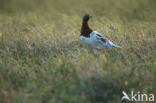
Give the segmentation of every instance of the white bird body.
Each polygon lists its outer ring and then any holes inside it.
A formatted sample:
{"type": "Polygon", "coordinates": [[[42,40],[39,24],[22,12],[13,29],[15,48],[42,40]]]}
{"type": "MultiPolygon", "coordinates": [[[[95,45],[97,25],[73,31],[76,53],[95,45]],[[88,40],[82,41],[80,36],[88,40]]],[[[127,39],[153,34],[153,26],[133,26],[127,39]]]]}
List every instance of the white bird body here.
{"type": "Polygon", "coordinates": [[[80,38],[84,43],[95,49],[100,49],[115,48],[122,48],[119,46],[114,44],[109,40],[104,37],[99,33],[96,31],[92,31],[89,36],[90,37],[88,37],[81,35],[80,38]]]}

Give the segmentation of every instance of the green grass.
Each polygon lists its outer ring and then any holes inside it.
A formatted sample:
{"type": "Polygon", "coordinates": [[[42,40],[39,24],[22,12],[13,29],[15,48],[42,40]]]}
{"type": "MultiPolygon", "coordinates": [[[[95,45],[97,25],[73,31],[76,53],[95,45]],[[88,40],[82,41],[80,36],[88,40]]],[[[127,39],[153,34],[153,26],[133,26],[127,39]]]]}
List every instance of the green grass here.
{"type": "Polygon", "coordinates": [[[0,0],[0,30],[2,34],[0,38],[0,103],[101,103],[120,103],[120,97],[123,90],[129,91],[134,90],[135,92],[140,91],[144,93],[152,93],[156,94],[156,35],[156,0],[84,0],[29,0],[21,1],[23,0],[0,0]],[[92,14],[93,16],[89,23],[92,28],[122,47],[122,49],[116,49],[101,51],[103,50],[98,51],[98,55],[94,55],[92,49],[83,44],[79,39],[82,20],[82,16],[87,13],[92,14]]]}

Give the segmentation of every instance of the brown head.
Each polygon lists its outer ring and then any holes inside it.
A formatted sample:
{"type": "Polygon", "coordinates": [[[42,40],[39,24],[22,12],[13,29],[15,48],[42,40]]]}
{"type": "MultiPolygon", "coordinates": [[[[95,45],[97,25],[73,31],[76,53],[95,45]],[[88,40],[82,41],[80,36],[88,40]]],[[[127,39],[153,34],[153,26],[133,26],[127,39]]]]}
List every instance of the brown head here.
{"type": "Polygon", "coordinates": [[[90,36],[90,33],[94,30],[90,29],[90,28],[88,24],[89,19],[92,17],[91,15],[87,14],[83,16],[83,18],[81,30],[81,35],[88,37],[90,36]]]}
{"type": "Polygon", "coordinates": [[[83,22],[88,22],[91,17],[92,19],[92,16],[88,14],[87,14],[83,16],[83,22]]]}

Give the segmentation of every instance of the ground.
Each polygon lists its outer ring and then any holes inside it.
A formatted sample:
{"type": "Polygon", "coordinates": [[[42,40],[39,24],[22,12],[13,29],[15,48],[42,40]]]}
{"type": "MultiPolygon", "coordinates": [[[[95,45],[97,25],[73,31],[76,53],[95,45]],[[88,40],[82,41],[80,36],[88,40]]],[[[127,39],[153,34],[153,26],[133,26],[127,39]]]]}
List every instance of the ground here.
{"type": "Polygon", "coordinates": [[[130,91],[156,94],[156,16],[156,0],[76,0],[22,0],[1,0],[0,3],[0,79],[0,103],[120,103],[123,90],[130,94],[130,91]],[[99,50],[95,56],[93,50],[81,42],[79,38],[82,20],[82,16],[87,13],[90,14],[94,17],[90,20],[89,24],[93,30],[100,32],[101,34],[122,47],[122,49],[99,50]]]}

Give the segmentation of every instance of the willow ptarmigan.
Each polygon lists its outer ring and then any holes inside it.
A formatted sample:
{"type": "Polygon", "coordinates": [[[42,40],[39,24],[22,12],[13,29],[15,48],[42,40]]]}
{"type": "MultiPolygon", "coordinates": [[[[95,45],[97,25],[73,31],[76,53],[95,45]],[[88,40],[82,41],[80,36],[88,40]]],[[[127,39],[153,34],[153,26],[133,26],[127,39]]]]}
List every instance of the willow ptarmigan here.
{"type": "Polygon", "coordinates": [[[82,26],[81,28],[81,32],[80,39],[86,44],[95,49],[100,49],[115,48],[121,48],[120,46],[116,45],[109,40],[104,37],[99,33],[96,31],[94,31],[89,27],[88,22],[89,20],[92,16],[88,14],[87,14],[83,16],[82,26]]]}

